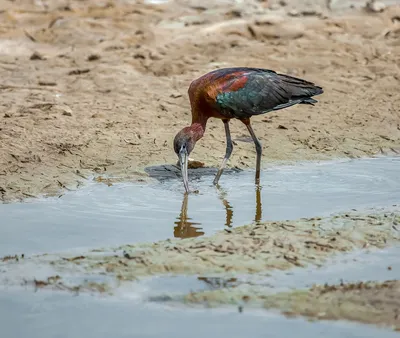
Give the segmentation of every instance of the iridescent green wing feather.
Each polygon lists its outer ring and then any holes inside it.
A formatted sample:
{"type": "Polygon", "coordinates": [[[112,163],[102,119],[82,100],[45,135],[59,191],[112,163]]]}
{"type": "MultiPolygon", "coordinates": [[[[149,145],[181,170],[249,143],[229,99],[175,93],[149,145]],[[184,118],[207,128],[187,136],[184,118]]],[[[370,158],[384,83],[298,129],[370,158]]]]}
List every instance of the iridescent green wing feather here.
{"type": "Polygon", "coordinates": [[[230,117],[241,118],[248,118],[252,116],[269,112],[273,110],[277,110],[289,107],[296,104],[312,104],[318,102],[310,97],[323,93],[322,88],[317,86],[310,82],[290,76],[279,74],[270,70],[250,68],[243,68],[237,70],[231,74],[225,74],[225,81],[219,83],[220,90],[216,98],[216,102],[221,112],[230,117]]]}

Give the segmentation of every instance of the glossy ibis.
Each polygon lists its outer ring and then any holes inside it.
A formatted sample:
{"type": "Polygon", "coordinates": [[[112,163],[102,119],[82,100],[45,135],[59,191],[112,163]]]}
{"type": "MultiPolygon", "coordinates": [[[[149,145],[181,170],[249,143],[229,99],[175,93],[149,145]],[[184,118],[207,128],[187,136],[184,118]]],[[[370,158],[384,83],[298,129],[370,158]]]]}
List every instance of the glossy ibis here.
{"type": "Polygon", "coordinates": [[[230,119],[238,119],[245,124],[254,142],[257,155],[255,181],[259,184],[262,147],[254,132],[250,123],[250,117],[282,109],[298,104],[313,104],[318,102],[310,97],[324,93],[323,89],[313,83],[287,75],[277,73],[272,70],[256,68],[236,67],[219,69],[210,72],[193,81],[190,85],[188,91],[191,106],[192,118],[192,124],[178,132],[174,139],[174,150],[179,159],[185,190],[189,193],[188,180],[188,157],[197,142],[204,134],[208,118],[217,118],[222,120],[224,124],[226,137],[226,153],[213,183],[217,184],[233,149],[229,126],[230,119]]]}

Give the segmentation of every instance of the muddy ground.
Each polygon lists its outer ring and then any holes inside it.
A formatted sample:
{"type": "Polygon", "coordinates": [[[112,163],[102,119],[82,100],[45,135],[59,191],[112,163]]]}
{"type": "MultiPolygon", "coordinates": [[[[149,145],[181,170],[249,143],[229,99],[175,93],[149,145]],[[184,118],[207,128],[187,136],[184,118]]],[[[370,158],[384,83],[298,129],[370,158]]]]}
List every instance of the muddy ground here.
{"type": "MultiPolygon", "coordinates": [[[[263,166],[277,160],[282,161],[367,156],[378,153],[398,152],[400,148],[400,18],[400,6],[389,6],[381,12],[368,12],[362,9],[363,1],[201,1],[179,0],[157,5],[139,1],[58,1],[1,0],[0,6],[0,199],[5,202],[43,194],[54,194],[65,188],[74,189],[93,173],[116,175],[125,179],[146,179],[144,168],[149,165],[175,164],[176,157],[171,146],[174,134],[191,121],[187,89],[192,79],[218,67],[241,66],[265,67],[313,81],[326,90],[315,107],[294,107],[253,119],[254,128],[263,145],[263,166]]],[[[211,120],[204,138],[197,145],[191,156],[209,166],[218,166],[225,152],[225,139],[222,122],[211,120]]],[[[235,145],[230,165],[245,168],[255,166],[255,152],[243,124],[233,121],[231,127],[235,145]]]]}

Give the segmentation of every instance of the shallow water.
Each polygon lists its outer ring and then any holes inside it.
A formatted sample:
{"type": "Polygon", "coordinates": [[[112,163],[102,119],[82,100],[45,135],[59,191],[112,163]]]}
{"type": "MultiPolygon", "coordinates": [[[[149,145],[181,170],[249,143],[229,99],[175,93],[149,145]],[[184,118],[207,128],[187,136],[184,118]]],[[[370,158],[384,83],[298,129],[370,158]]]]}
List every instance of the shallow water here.
{"type": "MultiPolygon", "coordinates": [[[[396,204],[400,203],[400,181],[398,177],[400,158],[377,158],[352,161],[335,161],[319,163],[305,163],[294,166],[275,166],[263,171],[261,180],[262,190],[255,189],[253,171],[222,175],[220,190],[212,186],[213,176],[207,175],[191,179],[191,189],[198,189],[200,193],[190,195],[188,199],[183,198],[183,186],[180,179],[162,179],[152,184],[123,183],[110,186],[93,182],[79,191],[67,193],[60,198],[49,198],[21,203],[0,205],[2,224],[0,228],[0,255],[22,253],[38,253],[141,242],[176,237],[194,236],[204,233],[210,234],[227,226],[234,226],[261,220],[295,219],[300,217],[321,216],[340,211],[396,204]]],[[[355,252],[336,258],[322,268],[293,269],[262,276],[237,276],[237,280],[221,279],[217,276],[169,277],[152,277],[120,287],[113,297],[83,294],[77,296],[66,293],[41,290],[33,293],[30,287],[25,290],[5,284],[0,289],[0,317],[2,333],[5,337],[111,337],[203,337],[207,336],[236,337],[292,337],[294,332],[300,337],[397,337],[398,333],[385,329],[345,322],[309,322],[301,318],[288,319],[269,311],[244,309],[240,314],[235,307],[212,309],[188,309],[178,305],[171,306],[147,301],[153,299],[162,300],[163,295],[178,296],[191,291],[207,290],[240,282],[249,282],[270,288],[274,292],[295,287],[306,287],[314,283],[367,280],[379,280],[399,278],[400,267],[398,259],[400,247],[394,247],[369,253],[355,252]]],[[[7,277],[27,276],[31,270],[34,277],[40,279],[55,273],[50,266],[38,266],[33,262],[33,266],[18,264],[14,275],[7,277]]],[[[82,278],[106,283],[107,276],[90,276],[77,273],[64,278],[74,284],[82,278]]]]}
{"type": "Polygon", "coordinates": [[[199,190],[199,194],[192,194],[185,200],[183,192],[183,185],[180,179],[169,179],[151,184],[119,183],[110,186],[100,183],[92,183],[77,191],[67,193],[59,198],[48,198],[22,203],[0,205],[0,255],[40,253],[153,241],[176,237],[190,237],[213,233],[227,226],[235,226],[262,220],[296,219],[302,217],[322,216],[355,208],[359,209],[376,206],[387,206],[400,202],[400,181],[398,177],[400,165],[400,157],[381,157],[370,159],[304,163],[293,166],[275,166],[263,171],[261,175],[261,190],[254,187],[254,172],[241,172],[223,175],[220,181],[221,188],[217,188],[212,185],[213,176],[207,175],[190,180],[190,188],[199,190]]]}
{"type": "Polygon", "coordinates": [[[83,337],[87,338],[160,337],[177,338],[196,337],[250,337],[254,338],[268,337],[272,338],[293,337],[294,332],[300,338],[325,336],[325,338],[350,337],[380,337],[385,338],[398,337],[398,333],[389,330],[343,322],[316,322],[312,323],[300,318],[296,319],[287,319],[272,312],[260,311],[246,311],[239,313],[236,308],[220,309],[197,309],[171,308],[149,303],[145,304],[125,299],[92,297],[87,295],[73,296],[67,294],[43,292],[11,292],[5,293],[0,291],[0,312],[2,336],[9,338],[20,337],[45,338],[83,337]]]}
{"type": "MultiPolygon", "coordinates": [[[[333,322],[310,322],[302,318],[288,319],[272,311],[256,310],[245,307],[241,314],[235,306],[210,309],[204,308],[185,308],[176,304],[172,306],[146,302],[150,297],[162,299],[162,295],[180,295],[192,291],[208,290],[218,287],[218,277],[214,282],[211,278],[179,277],[152,277],[122,288],[114,297],[91,296],[87,294],[72,295],[68,293],[55,293],[41,290],[37,292],[6,289],[0,290],[0,316],[2,324],[2,332],[5,337],[31,337],[35,338],[60,337],[84,337],[88,338],[117,337],[202,337],[209,336],[230,337],[293,337],[294,331],[298,337],[362,337],[398,337],[398,333],[385,329],[353,323],[337,321],[333,322]]],[[[399,278],[400,268],[398,258],[400,247],[381,250],[375,250],[368,254],[364,252],[354,252],[334,260],[322,268],[296,269],[289,272],[276,272],[271,276],[257,279],[258,285],[263,285],[275,292],[294,287],[305,287],[313,283],[338,283],[341,278],[346,282],[372,279],[379,280],[399,278]],[[354,267],[354,260],[357,260],[359,268],[354,267]],[[391,264],[392,270],[386,268],[391,264]]],[[[256,279],[253,275],[247,280],[254,283],[256,279]]],[[[246,277],[238,279],[245,282],[246,277]]]]}

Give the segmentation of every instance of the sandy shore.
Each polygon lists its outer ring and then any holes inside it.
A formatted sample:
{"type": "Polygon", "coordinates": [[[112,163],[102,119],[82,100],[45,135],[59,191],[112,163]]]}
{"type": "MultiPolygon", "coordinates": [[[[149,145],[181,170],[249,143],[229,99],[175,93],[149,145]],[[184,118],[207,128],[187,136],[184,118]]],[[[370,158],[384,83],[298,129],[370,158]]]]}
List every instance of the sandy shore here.
{"type": "MultiPolygon", "coordinates": [[[[269,68],[316,82],[326,90],[315,107],[295,107],[253,119],[254,128],[263,145],[263,167],[274,161],[289,161],[338,157],[357,157],[388,152],[398,152],[400,148],[400,112],[399,26],[400,6],[392,6],[379,13],[370,13],[357,9],[350,9],[350,2],[336,2],[329,11],[324,1],[315,1],[313,6],[294,1],[275,2],[251,1],[240,3],[205,1],[200,7],[193,1],[178,1],[157,5],[119,1],[111,2],[87,1],[0,1],[0,93],[0,199],[5,202],[41,194],[54,194],[64,189],[74,189],[85,182],[85,178],[94,173],[107,174],[131,180],[146,179],[144,168],[149,165],[176,163],[172,142],[175,133],[191,121],[187,89],[193,79],[215,68],[229,66],[251,66],[269,68]]],[[[214,120],[209,123],[204,139],[197,145],[192,157],[210,166],[218,166],[226,149],[222,122],[214,120]]],[[[255,166],[255,149],[241,122],[233,122],[231,127],[235,145],[230,165],[245,168],[255,166]]]]}

